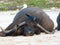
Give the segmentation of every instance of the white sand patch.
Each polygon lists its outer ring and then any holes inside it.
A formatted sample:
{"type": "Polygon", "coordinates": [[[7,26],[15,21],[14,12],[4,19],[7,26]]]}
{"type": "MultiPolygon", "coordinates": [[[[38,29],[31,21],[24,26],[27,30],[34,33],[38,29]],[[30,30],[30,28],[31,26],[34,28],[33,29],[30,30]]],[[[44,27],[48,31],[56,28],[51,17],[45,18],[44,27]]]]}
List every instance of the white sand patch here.
{"type": "Polygon", "coordinates": [[[60,33],[60,32],[57,31],[55,34],[43,34],[31,36],[26,37],[24,36],[11,37],[0,37],[0,45],[60,45],[60,35],[59,37],[60,33]]]}

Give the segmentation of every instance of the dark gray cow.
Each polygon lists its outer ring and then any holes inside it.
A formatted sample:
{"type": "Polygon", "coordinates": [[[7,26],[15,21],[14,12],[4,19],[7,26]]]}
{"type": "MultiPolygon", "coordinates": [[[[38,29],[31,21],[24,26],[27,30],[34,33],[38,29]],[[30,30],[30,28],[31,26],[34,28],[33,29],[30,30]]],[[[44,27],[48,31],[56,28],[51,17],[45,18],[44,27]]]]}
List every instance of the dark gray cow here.
{"type": "Polygon", "coordinates": [[[57,30],[60,30],[60,12],[57,18],[57,22],[58,26],[57,25],[57,30]]]}
{"type": "MultiPolygon", "coordinates": [[[[14,19],[13,22],[4,30],[9,30],[14,28],[14,26],[19,24],[26,20],[27,19],[29,18],[25,15],[27,14],[31,16],[36,17],[39,19],[38,22],[41,26],[47,30],[47,31],[52,32],[54,27],[54,23],[53,22],[50,18],[45,12],[38,8],[32,7],[28,8],[26,8],[17,13],[17,14],[14,19]]],[[[42,32],[42,29],[38,28],[40,30],[35,30],[35,33],[38,33],[39,31],[39,34],[41,30],[42,32]]],[[[26,29],[25,27],[24,29],[26,29]]],[[[36,26],[35,25],[35,27],[36,27],[36,26]]],[[[33,32],[34,32],[34,31],[33,30],[33,32]]]]}

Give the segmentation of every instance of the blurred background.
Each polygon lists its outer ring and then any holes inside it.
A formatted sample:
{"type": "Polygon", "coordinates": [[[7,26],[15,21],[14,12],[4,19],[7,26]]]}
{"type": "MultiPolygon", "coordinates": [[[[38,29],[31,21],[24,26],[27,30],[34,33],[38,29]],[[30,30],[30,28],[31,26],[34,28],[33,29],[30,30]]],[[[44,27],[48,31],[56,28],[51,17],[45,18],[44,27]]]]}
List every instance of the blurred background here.
{"type": "Polygon", "coordinates": [[[44,9],[49,8],[47,9],[54,8],[60,8],[60,0],[0,0],[0,10],[4,11],[9,10],[13,10],[20,9],[24,6],[28,7],[26,6],[30,7],[34,6],[35,7],[39,7],[44,9]]]}
{"type": "Polygon", "coordinates": [[[57,25],[57,24],[56,20],[58,15],[60,11],[60,0],[0,0],[0,26],[3,27],[7,27],[13,20],[16,14],[21,10],[28,7],[37,7],[42,8],[44,12],[48,14],[51,19],[53,20],[55,28],[57,25]],[[5,18],[5,19],[4,20],[4,18],[5,18]]]}

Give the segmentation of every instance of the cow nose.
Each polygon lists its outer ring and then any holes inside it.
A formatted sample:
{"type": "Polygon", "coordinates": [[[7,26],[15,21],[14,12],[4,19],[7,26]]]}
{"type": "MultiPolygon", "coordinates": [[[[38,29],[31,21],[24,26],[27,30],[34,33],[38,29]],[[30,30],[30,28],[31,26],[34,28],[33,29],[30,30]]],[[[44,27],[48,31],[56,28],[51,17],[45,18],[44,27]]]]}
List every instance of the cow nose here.
{"type": "Polygon", "coordinates": [[[25,36],[30,36],[34,35],[34,31],[30,30],[25,30],[24,33],[25,36]]]}
{"type": "Polygon", "coordinates": [[[31,30],[27,32],[30,34],[33,32],[31,30]]]}
{"type": "Polygon", "coordinates": [[[34,35],[34,31],[33,30],[29,30],[28,29],[27,34],[30,36],[34,35]]]}
{"type": "Polygon", "coordinates": [[[28,33],[30,34],[34,34],[34,31],[33,30],[29,30],[28,33]]]}
{"type": "Polygon", "coordinates": [[[26,36],[30,36],[34,35],[34,29],[30,27],[24,27],[24,30],[23,28],[24,33],[22,33],[26,36]]]}

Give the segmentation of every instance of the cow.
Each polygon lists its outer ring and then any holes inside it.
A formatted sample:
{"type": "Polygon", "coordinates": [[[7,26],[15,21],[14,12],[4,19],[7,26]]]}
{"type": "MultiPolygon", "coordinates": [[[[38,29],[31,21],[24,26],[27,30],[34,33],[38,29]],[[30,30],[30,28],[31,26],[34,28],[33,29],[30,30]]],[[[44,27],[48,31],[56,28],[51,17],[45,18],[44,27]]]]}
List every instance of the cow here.
{"type": "MultiPolygon", "coordinates": [[[[41,9],[36,7],[29,7],[29,8],[26,8],[18,12],[14,19],[13,22],[4,30],[7,31],[13,29],[15,27],[15,25],[19,25],[21,23],[25,21],[26,22],[26,19],[28,23],[24,24],[23,26],[21,26],[23,31],[22,31],[22,34],[24,34],[24,35],[30,35],[31,34],[31,35],[34,35],[34,32],[35,34],[40,34],[41,32],[44,32],[44,29],[50,32],[52,32],[53,31],[54,25],[53,21],[50,19],[50,17],[41,9]],[[31,21],[29,22],[30,19],[28,19],[29,17],[27,15],[33,16],[32,17],[36,17],[36,19],[38,19],[38,20],[35,20],[36,21],[36,23],[34,21],[31,21]],[[38,23],[40,25],[39,27],[38,26],[36,26],[36,23],[38,23]],[[44,29],[40,28],[40,26],[43,27],[44,29]],[[32,24],[31,25],[29,25],[30,24],[30,22],[32,22],[32,24]],[[29,29],[30,28],[30,29],[29,29]],[[35,28],[35,29],[34,29],[35,28]]],[[[35,18],[33,18],[33,20],[35,19],[35,18]]]]}
{"type": "Polygon", "coordinates": [[[60,12],[57,18],[57,28],[56,28],[59,32],[60,28],[60,12]]]}

